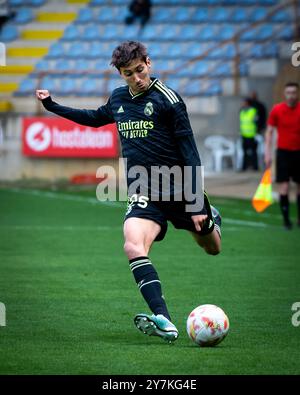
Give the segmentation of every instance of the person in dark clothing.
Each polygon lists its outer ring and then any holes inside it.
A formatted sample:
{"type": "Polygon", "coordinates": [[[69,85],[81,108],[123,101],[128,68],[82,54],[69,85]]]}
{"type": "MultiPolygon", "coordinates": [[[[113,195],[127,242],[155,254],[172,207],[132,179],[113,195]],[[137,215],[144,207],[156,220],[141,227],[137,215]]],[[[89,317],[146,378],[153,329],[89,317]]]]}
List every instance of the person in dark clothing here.
{"type": "Polygon", "coordinates": [[[257,133],[263,134],[266,128],[267,115],[267,111],[265,106],[262,102],[258,100],[258,97],[257,92],[253,91],[250,96],[251,104],[252,107],[256,108],[257,112],[257,133]]]}
{"type": "Polygon", "coordinates": [[[144,27],[146,23],[147,23],[151,16],[151,6],[152,8],[151,0],[134,0],[130,3],[129,8],[129,13],[126,18],[125,21],[126,24],[132,24],[136,19],[140,19],[141,27],[144,27]]]}
{"type": "Polygon", "coordinates": [[[245,98],[241,107],[239,117],[240,115],[240,132],[242,140],[243,156],[243,160],[242,171],[245,171],[251,164],[254,170],[258,170],[257,144],[257,142],[255,138],[257,133],[257,109],[251,105],[251,98],[245,98]]]}

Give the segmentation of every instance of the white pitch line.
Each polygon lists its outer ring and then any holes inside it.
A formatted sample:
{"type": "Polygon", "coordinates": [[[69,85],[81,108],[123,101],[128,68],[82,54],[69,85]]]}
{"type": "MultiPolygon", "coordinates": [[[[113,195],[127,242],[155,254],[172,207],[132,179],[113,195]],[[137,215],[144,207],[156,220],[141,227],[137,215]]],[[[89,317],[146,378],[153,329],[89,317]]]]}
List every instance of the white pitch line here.
{"type": "Polygon", "coordinates": [[[109,201],[99,201],[96,197],[94,198],[79,196],[70,195],[66,194],[58,193],[47,191],[43,191],[32,189],[29,190],[27,189],[12,188],[7,190],[10,191],[17,193],[30,195],[35,196],[44,197],[54,199],[58,199],[65,200],[74,201],[92,204],[95,205],[100,204],[107,205],[113,207],[125,208],[125,201],[123,205],[121,202],[109,201]]]}
{"type": "Polygon", "coordinates": [[[0,230],[12,230],[45,231],[60,231],[58,230],[67,231],[81,231],[102,230],[121,229],[121,226],[67,226],[56,226],[40,225],[42,226],[36,225],[9,225],[7,226],[0,226],[0,230]]]}

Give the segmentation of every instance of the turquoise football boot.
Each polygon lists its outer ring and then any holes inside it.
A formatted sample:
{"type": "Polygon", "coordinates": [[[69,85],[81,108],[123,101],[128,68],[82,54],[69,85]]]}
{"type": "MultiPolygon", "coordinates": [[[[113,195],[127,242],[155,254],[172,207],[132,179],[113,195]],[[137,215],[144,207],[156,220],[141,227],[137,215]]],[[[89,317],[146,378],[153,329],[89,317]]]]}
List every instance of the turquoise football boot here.
{"type": "Polygon", "coordinates": [[[174,342],[178,337],[178,331],[174,324],[161,314],[155,315],[154,314],[150,315],[141,313],[135,316],[134,321],[137,328],[145,334],[152,336],[158,336],[162,338],[166,341],[170,343],[174,342]]]}

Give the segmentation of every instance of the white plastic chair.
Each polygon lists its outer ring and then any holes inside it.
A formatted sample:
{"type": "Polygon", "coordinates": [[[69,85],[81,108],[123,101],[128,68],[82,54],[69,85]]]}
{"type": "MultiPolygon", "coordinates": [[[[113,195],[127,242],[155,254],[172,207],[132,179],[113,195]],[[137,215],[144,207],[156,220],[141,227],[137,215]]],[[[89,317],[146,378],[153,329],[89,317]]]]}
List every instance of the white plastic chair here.
{"type": "Polygon", "coordinates": [[[205,138],[204,142],[204,146],[212,151],[214,170],[217,172],[221,172],[223,168],[223,159],[228,156],[232,162],[234,168],[235,164],[235,146],[234,142],[228,139],[223,136],[217,135],[213,135],[205,138]]]}

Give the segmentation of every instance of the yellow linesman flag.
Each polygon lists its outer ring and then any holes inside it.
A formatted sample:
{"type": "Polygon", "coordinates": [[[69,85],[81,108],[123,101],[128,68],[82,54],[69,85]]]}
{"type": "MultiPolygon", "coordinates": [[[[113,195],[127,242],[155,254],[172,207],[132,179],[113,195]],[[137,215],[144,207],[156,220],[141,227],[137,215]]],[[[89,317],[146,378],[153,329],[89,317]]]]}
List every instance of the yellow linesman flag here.
{"type": "Polygon", "coordinates": [[[261,212],[263,211],[269,206],[273,203],[272,192],[271,168],[267,168],[262,177],[261,181],[256,191],[252,200],[252,204],[254,208],[257,212],[261,212]]]}

